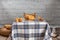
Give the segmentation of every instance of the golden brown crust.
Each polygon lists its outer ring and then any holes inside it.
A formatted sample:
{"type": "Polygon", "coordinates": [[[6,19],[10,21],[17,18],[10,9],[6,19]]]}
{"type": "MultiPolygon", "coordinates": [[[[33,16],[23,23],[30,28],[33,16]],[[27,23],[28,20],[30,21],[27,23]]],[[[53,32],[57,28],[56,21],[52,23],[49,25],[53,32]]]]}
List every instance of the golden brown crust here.
{"type": "Polygon", "coordinates": [[[22,22],[24,20],[21,18],[19,18],[19,22],[22,22]]]}
{"type": "Polygon", "coordinates": [[[19,18],[16,18],[15,21],[18,22],[19,22],[19,18]]]}
{"type": "Polygon", "coordinates": [[[31,21],[35,20],[36,14],[30,14],[24,13],[24,16],[25,20],[30,20],[31,21]]]}
{"type": "Polygon", "coordinates": [[[16,22],[22,22],[22,18],[16,18],[16,20],[15,18],[16,22]]]}
{"type": "Polygon", "coordinates": [[[12,31],[5,28],[0,28],[0,35],[6,36],[10,36],[9,35],[11,32],[12,31]]]}
{"type": "Polygon", "coordinates": [[[4,28],[9,29],[7,30],[11,30],[12,25],[8,24],[4,25],[4,28]]]}
{"type": "Polygon", "coordinates": [[[10,32],[11,34],[11,29],[12,25],[8,24],[6,24],[1,28],[0,29],[0,35],[5,36],[9,36],[10,32]]]}
{"type": "Polygon", "coordinates": [[[43,18],[39,16],[38,19],[40,21],[44,21],[44,18],[43,18]]]}

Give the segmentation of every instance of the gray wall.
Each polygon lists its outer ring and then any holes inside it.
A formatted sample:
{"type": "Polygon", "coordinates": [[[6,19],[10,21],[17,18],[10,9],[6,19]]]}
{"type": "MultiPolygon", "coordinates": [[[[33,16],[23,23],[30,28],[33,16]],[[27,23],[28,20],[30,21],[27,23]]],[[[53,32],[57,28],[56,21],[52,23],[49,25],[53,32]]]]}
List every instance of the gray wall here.
{"type": "Polygon", "coordinates": [[[0,0],[0,24],[11,23],[14,21],[16,17],[24,17],[22,16],[24,12],[30,13],[35,12],[39,15],[45,18],[45,20],[46,20],[51,24],[56,24],[56,25],[60,24],[60,0],[0,0]]]}

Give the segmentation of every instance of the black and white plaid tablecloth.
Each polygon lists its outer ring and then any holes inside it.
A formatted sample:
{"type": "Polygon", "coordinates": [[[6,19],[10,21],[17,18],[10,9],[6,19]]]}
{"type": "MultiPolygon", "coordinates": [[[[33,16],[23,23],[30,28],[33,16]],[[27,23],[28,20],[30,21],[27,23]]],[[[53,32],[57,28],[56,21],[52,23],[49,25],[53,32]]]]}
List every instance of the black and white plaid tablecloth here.
{"type": "Polygon", "coordinates": [[[12,25],[12,40],[52,40],[51,35],[50,37],[51,32],[49,24],[46,22],[29,22],[25,21],[27,22],[22,22],[18,23],[14,22],[12,25]],[[42,37],[43,37],[43,38],[42,39],[42,37]]]}

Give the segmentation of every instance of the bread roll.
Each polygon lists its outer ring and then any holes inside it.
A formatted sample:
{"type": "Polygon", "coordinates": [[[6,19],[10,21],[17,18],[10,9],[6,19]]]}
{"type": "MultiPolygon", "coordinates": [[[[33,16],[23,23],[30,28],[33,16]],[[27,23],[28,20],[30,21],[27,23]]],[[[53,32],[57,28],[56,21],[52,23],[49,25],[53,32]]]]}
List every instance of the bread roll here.
{"type": "Polygon", "coordinates": [[[44,18],[40,17],[38,17],[39,22],[40,21],[44,21],[44,18]]]}
{"type": "Polygon", "coordinates": [[[10,36],[9,35],[11,32],[12,31],[5,28],[0,28],[0,35],[6,36],[10,36]]]}
{"type": "Polygon", "coordinates": [[[8,24],[4,25],[4,28],[8,28],[6,29],[11,30],[12,25],[8,24]]]}

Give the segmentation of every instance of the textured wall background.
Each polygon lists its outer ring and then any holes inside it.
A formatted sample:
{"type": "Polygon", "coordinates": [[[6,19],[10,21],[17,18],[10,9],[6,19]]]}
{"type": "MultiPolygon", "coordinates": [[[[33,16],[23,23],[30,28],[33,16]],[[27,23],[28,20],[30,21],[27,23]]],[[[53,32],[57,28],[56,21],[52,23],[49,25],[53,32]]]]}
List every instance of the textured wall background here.
{"type": "Polygon", "coordinates": [[[22,16],[24,12],[30,13],[35,12],[39,15],[45,18],[45,20],[47,20],[50,24],[54,24],[59,25],[60,23],[60,0],[0,0],[0,24],[11,23],[15,20],[16,17],[20,17],[20,16],[24,17],[22,16]]]}

